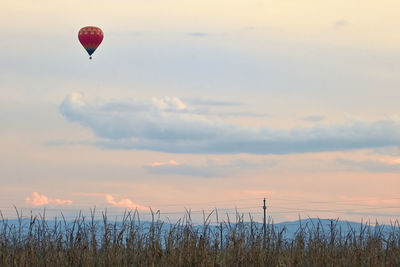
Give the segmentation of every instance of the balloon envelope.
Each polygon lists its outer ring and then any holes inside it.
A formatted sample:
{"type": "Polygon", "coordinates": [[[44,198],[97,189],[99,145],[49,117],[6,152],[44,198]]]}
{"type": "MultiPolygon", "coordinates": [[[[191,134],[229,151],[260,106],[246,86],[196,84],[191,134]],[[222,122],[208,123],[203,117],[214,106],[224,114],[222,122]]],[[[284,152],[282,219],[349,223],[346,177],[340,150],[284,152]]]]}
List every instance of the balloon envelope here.
{"type": "Polygon", "coordinates": [[[103,40],[103,33],[101,29],[97,27],[93,26],[88,26],[80,29],[78,35],[79,40],[82,45],[86,50],[89,55],[90,56],[91,56],[103,40]]]}

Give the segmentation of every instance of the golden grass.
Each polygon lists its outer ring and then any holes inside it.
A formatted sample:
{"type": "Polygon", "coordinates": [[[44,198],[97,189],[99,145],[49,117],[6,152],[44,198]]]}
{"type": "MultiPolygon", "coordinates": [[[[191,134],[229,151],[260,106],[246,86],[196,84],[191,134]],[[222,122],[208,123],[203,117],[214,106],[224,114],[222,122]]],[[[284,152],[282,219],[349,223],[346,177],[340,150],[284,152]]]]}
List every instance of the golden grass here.
{"type": "Polygon", "coordinates": [[[18,214],[18,224],[10,224],[4,217],[0,222],[0,266],[400,266],[400,232],[398,223],[393,224],[390,233],[383,233],[383,228],[378,225],[374,226],[362,225],[360,229],[354,229],[344,232],[336,225],[337,220],[332,220],[329,228],[324,228],[321,222],[301,225],[292,239],[284,238],[284,230],[279,231],[269,222],[264,236],[262,225],[252,221],[244,222],[243,215],[237,214],[234,222],[227,221],[214,225],[210,224],[209,215],[201,226],[196,226],[192,223],[189,212],[175,224],[166,224],[157,218],[160,213],[154,213],[151,223],[140,222],[137,211],[126,212],[120,222],[109,222],[106,213],[102,213],[102,220],[95,220],[94,209],[88,219],[80,214],[74,221],[59,220],[47,221],[44,216],[32,216],[25,221],[18,214]]]}

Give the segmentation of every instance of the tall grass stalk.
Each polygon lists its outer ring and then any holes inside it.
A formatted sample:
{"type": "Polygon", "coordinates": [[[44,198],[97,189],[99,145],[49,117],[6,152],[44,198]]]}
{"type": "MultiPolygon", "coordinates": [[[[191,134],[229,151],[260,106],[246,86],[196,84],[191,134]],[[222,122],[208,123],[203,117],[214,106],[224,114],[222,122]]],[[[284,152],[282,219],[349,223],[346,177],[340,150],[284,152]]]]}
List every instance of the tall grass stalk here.
{"type": "Polygon", "coordinates": [[[96,219],[96,211],[92,208],[88,218],[81,213],[73,220],[69,222],[61,213],[61,219],[47,220],[45,212],[39,215],[31,215],[29,219],[24,219],[16,208],[17,220],[10,223],[0,211],[0,266],[400,266],[400,227],[398,222],[392,223],[390,232],[384,232],[382,227],[377,224],[373,226],[364,224],[358,229],[344,230],[337,226],[338,220],[331,220],[331,224],[327,227],[321,221],[302,224],[292,238],[285,237],[285,229],[278,229],[269,219],[264,236],[262,225],[253,221],[250,213],[246,222],[243,214],[237,213],[233,221],[229,216],[220,221],[217,209],[210,214],[203,214],[203,224],[195,225],[192,221],[190,211],[187,211],[183,218],[174,223],[161,221],[159,212],[152,212],[152,222],[141,222],[138,211],[126,211],[121,220],[110,221],[106,211],[102,212],[101,220],[96,219]],[[212,224],[210,218],[214,212],[218,222],[212,224]]]}

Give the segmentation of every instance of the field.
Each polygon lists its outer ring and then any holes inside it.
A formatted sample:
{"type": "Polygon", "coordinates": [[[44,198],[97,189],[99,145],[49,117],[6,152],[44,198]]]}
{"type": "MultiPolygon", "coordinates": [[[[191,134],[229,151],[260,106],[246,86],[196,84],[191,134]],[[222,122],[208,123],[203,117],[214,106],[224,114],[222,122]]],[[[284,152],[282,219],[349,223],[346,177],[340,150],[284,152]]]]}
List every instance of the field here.
{"type": "Polygon", "coordinates": [[[328,228],[319,221],[302,224],[291,238],[285,237],[285,229],[278,229],[271,221],[266,225],[265,234],[262,224],[252,221],[251,215],[247,215],[248,221],[243,214],[237,214],[232,220],[228,217],[213,223],[209,222],[211,214],[205,215],[203,224],[199,225],[192,222],[189,212],[180,220],[175,223],[167,223],[159,220],[159,213],[153,213],[152,222],[140,222],[138,211],[126,212],[121,221],[109,221],[106,213],[101,213],[101,220],[96,219],[94,210],[87,218],[81,214],[73,221],[53,219],[48,221],[44,216],[35,216],[25,219],[19,216],[17,220],[11,222],[4,218],[0,222],[0,266],[7,266],[400,266],[400,228],[397,222],[390,227],[388,231],[384,231],[384,227],[377,225],[361,225],[359,229],[348,229],[344,231],[338,225],[336,220],[331,220],[328,228]]]}

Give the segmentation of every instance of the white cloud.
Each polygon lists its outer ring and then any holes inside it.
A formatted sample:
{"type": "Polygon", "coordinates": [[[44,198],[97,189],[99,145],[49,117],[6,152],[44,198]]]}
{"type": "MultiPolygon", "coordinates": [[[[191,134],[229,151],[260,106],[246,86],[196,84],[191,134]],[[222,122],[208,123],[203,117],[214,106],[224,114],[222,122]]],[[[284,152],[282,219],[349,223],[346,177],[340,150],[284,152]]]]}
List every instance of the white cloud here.
{"type": "Polygon", "coordinates": [[[101,139],[95,142],[99,147],[111,149],[133,149],[150,150],[174,153],[196,153],[229,154],[240,153],[263,154],[283,154],[349,150],[356,149],[375,148],[400,145],[400,124],[398,120],[390,119],[371,122],[355,120],[340,124],[324,124],[320,123],[312,127],[294,127],[290,129],[276,129],[269,127],[253,128],[227,122],[219,118],[195,113],[182,101],[175,97],[166,97],[143,102],[123,100],[89,102],[85,101],[81,95],[73,94],[66,97],[60,107],[61,112],[65,118],[72,122],[76,122],[92,130],[101,139]]]}
{"type": "Polygon", "coordinates": [[[51,204],[60,205],[68,205],[72,204],[72,201],[70,200],[63,200],[58,198],[52,199],[54,198],[50,198],[44,195],[41,195],[37,192],[33,192],[31,197],[26,197],[26,203],[35,206],[39,206],[51,204]]]}
{"type": "Polygon", "coordinates": [[[107,203],[108,203],[114,206],[119,207],[133,209],[143,210],[147,210],[149,209],[136,203],[127,198],[119,200],[120,201],[115,201],[115,199],[112,195],[108,194],[105,195],[105,196],[107,203]]]}
{"type": "Polygon", "coordinates": [[[161,99],[153,98],[152,101],[159,109],[168,110],[185,110],[186,108],[186,106],[179,98],[175,97],[171,97],[165,96],[165,97],[161,99]]]}

